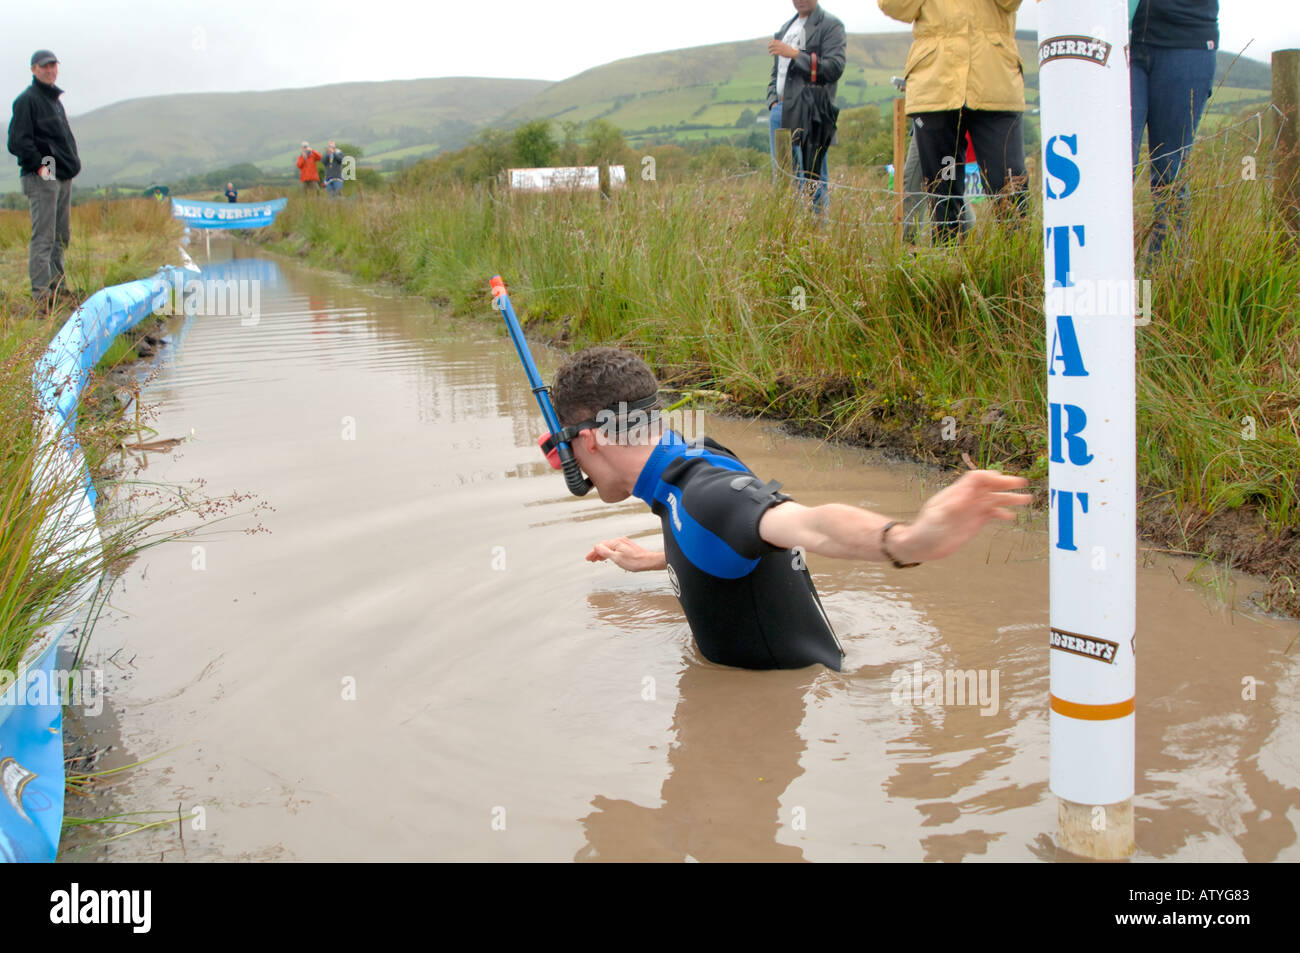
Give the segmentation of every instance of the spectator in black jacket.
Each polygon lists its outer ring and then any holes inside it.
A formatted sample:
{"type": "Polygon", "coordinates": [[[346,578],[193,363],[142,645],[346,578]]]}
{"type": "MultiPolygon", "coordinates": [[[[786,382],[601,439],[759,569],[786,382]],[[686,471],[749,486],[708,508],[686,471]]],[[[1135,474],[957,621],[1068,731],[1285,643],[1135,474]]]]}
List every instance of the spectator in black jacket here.
{"type": "Polygon", "coordinates": [[[840,20],[824,11],[815,0],[792,0],[796,14],[774,34],[767,47],[774,60],[767,94],[770,137],[774,171],[778,169],[776,129],[789,129],[794,143],[792,161],[798,184],[813,191],[814,206],[819,213],[826,208],[828,175],[827,148],[834,143],[837,82],[845,68],[845,28],[840,20]],[[805,160],[805,144],[812,155],[805,160]],[[807,125],[795,126],[796,121],[807,125]]]}
{"type": "Polygon", "coordinates": [[[328,194],[332,198],[338,198],[341,194],[343,183],[343,175],[344,155],[333,140],[331,140],[327,151],[322,160],[325,176],[325,184],[328,194]]]}
{"type": "Polygon", "coordinates": [[[31,58],[32,83],[14,102],[8,137],[8,151],[17,157],[22,188],[29,201],[32,231],[29,253],[29,274],[33,296],[40,305],[51,308],[57,295],[64,294],[76,301],[75,296],[64,285],[63,250],[70,242],[70,208],[71,182],[81,169],[75,141],[59,98],[63,91],[54,84],[58,74],[58,59],[50,50],[38,50],[31,58]]]}
{"type": "Polygon", "coordinates": [[[1176,182],[1193,143],[1196,129],[1211,92],[1218,48],[1218,0],[1140,0],[1131,22],[1131,55],[1132,157],[1136,168],[1145,128],[1150,156],[1150,182],[1155,204],[1155,215],[1147,251],[1149,259],[1154,259],[1161,250],[1171,218],[1176,231],[1181,229],[1186,211],[1187,189],[1176,182]]]}

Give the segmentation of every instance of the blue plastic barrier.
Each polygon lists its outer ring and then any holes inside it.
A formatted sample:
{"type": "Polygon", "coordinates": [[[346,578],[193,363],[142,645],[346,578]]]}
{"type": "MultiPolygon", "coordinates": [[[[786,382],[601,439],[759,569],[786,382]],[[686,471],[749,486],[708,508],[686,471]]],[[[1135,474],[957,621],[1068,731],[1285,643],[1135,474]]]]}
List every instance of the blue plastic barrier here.
{"type": "MultiPolygon", "coordinates": [[[[56,684],[54,666],[59,642],[77,620],[77,613],[70,611],[66,620],[41,635],[0,700],[0,861],[52,861],[57,851],[63,818],[64,777],[61,698],[49,689],[56,684]]],[[[93,368],[118,334],[132,327],[159,306],[180,269],[166,267],[151,279],[133,281],[96,291],[68,318],[38,363],[35,386],[48,433],[70,435],[81,393],[93,368]]],[[[65,510],[86,525],[87,538],[99,540],[94,520],[95,490],[77,447],[69,439],[62,451],[69,456],[60,463],[83,475],[84,497],[73,501],[65,510]]]]}

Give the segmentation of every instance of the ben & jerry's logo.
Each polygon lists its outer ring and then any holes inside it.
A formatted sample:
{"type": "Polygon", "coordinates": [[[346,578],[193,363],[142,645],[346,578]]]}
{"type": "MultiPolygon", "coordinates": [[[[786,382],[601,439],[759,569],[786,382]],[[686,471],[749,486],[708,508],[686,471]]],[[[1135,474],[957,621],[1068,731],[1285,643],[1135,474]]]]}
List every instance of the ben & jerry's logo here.
{"type": "Polygon", "coordinates": [[[1078,59],[1092,62],[1103,66],[1107,64],[1113,45],[1098,38],[1083,36],[1058,36],[1046,39],[1039,44],[1039,66],[1056,59],[1078,59]]]}
{"type": "Polygon", "coordinates": [[[1095,637],[1086,636],[1051,627],[1050,632],[1050,647],[1056,649],[1107,663],[1113,663],[1118,649],[1117,643],[1095,637]]]}

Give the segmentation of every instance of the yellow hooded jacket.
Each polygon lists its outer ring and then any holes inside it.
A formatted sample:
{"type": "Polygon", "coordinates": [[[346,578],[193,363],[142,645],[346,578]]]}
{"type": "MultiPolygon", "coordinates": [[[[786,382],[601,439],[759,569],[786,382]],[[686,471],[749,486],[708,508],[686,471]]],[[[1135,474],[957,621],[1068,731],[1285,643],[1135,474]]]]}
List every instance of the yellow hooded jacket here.
{"type": "Polygon", "coordinates": [[[1025,111],[1023,68],[1014,37],[1015,15],[1022,0],[878,0],[879,8],[891,18],[913,24],[913,40],[906,67],[906,110],[908,114],[968,108],[984,110],[1025,111]]]}

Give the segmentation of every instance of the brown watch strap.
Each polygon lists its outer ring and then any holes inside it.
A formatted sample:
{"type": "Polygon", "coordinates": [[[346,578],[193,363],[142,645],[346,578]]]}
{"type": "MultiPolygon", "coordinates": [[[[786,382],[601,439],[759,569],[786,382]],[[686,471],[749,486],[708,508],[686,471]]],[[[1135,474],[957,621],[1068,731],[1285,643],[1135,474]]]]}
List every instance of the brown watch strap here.
{"type": "Polygon", "coordinates": [[[894,567],[899,569],[910,568],[920,565],[920,562],[906,563],[900,563],[888,550],[886,544],[886,536],[889,530],[895,525],[899,525],[899,521],[888,521],[881,531],[880,546],[882,552],[892,563],[894,567]]]}

